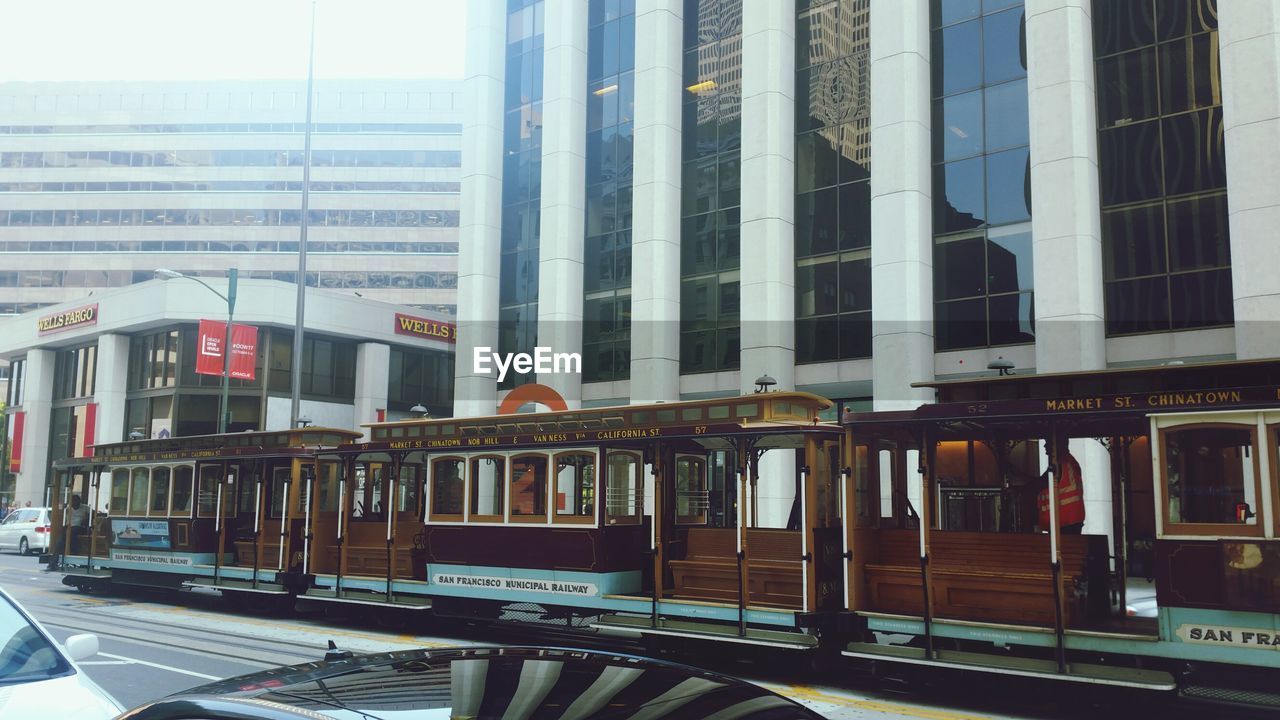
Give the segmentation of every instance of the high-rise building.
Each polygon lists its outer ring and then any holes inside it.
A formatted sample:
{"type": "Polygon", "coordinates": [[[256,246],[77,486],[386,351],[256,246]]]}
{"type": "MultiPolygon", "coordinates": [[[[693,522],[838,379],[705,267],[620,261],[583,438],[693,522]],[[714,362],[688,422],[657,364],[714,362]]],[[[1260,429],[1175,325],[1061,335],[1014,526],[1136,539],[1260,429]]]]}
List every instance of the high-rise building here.
{"type": "MultiPolygon", "coordinates": [[[[760,375],[855,406],[903,409],[932,399],[913,383],[988,372],[992,361],[1010,361],[1019,375],[1196,360],[1279,356],[1280,253],[1270,233],[1280,209],[1273,138],[1280,129],[1279,11],[1270,4],[1208,0],[810,0],[589,0],[585,15],[572,0],[478,0],[470,5],[459,296],[458,413],[488,414],[508,387],[535,377],[514,377],[501,386],[469,363],[474,347],[583,353],[584,373],[536,376],[573,403],[589,406],[749,393],[760,375]]],[[[1109,503],[1086,487],[1086,503],[1109,503]]]]}
{"type": "MultiPolygon", "coordinates": [[[[87,296],[92,290],[150,280],[156,267],[219,277],[236,265],[241,277],[296,281],[300,232],[306,102],[303,82],[221,82],[0,83],[0,314],[12,314],[87,296]]],[[[309,209],[307,285],[453,313],[456,293],[462,114],[458,81],[316,81],[309,209]]]]}

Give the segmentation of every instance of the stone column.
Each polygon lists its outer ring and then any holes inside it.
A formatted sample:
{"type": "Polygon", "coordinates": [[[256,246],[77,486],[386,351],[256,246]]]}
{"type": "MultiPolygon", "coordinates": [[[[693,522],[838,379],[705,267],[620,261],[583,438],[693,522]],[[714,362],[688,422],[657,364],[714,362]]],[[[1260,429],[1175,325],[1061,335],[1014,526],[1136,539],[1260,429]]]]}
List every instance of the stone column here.
{"type": "Polygon", "coordinates": [[[1039,373],[1103,369],[1106,364],[1096,106],[1090,0],[1031,0],[1026,3],[1035,308],[1036,366],[1039,373]]]}
{"type": "Polygon", "coordinates": [[[22,409],[25,415],[21,455],[21,472],[16,476],[14,499],[19,506],[30,500],[33,506],[41,506],[45,501],[45,487],[49,477],[49,441],[56,353],[50,350],[32,349],[26,353],[25,373],[22,409]]]}
{"type": "MultiPolygon", "coordinates": [[[[354,427],[359,430],[362,424],[377,421],[377,409],[386,409],[388,404],[389,375],[391,346],[380,343],[360,343],[356,350],[356,384],[354,394],[354,427]]],[[[369,440],[368,432],[364,431],[363,440],[369,440]]]]}
{"type": "Polygon", "coordinates": [[[910,409],[933,399],[928,391],[909,387],[914,383],[934,379],[931,144],[929,0],[871,0],[871,116],[872,324],[874,403],[876,410],[910,409]]]}
{"type": "Polygon", "coordinates": [[[105,334],[98,338],[96,360],[94,400],[98,405],[96,419],[95,440],[99,443],[119,442],[128,439],[125,427],[127,380],[130,340],[128,336],[116,334],[105,334]]]}
{"type": "Polygon", "coordinates": [[[632,300],[630,398],[633,403],[679,400],[680,243],[681,171],[681,137],[683,0],[636,0],[634,160],[632,244],[632,300]]]}
{"type": "MultiPolygon", "coordinates": [[[[741,335],[740,390],[746,395],[754,390],[757,377],[767,373],[778,381],[777,389],[794,389],[795,338],[794,166],[795,144],[795,0],[743,3],[741,195],[741,335]]],[[[787,496],[794,495],[793,488],[785,488],[787,496]]]]}
{"type": "MultiPolygon", "coordinates": [[[[754,393],[756,379],[765,373],[777,380],[776,390],[794,389],[795,339],[794,167],[795,157],[795,0],[747,1],[743,2],[741,197],[741,355],[739,377],[740,393],[754,393]]],[[[790,452],[769,451],[760,459],[755,488],[758,527],[785,527],[795,496],[796,469],[790,452]]]]}
{"type": "Polygon", "coordinates": [[[502,187],[503,120],[506,24],[506,3],[501,0],[475,0],[468,4],[466,80],[464,90],[467,114],[462,137],[463,174],[461,184],[459,270],[457,299],[458,313],[458,335],[456,349],[454,415],[461,417],[493,414],[497,405],[496,373],[476,374],[473,367],[474,348],[486,347],[496,352],[498,344],[498,315],[502,187]]]}
{"type": "Polygon", "coordinates": [[[1236,353],[1238,359],[1271,358],[1280,357],[1280,328],[1275,324],[1280,306],[1280,277],[1274,269],[1280,265],[1280,247],[1275,240],[1275,229],[1280,222],[1280,168],[1275,161],[1276,148],[1280,146],[1280,7],[1272,0],[1231,0],[1218,3],[1222,96],[1225,136],[1236,353]]]}
{"type": "MultiPolygon", "coordinates": [[[[545,23],[541,204],[538,305],[538,346],[548,347],[554,353],[582,352],[584,234],[585,230],[585,184],[587,15],[579,0],[546,0],[545,23]]],[[[540,374],[537,381],[558,391],[571,409],[581,407],[581,373],[540,374]]]]}
{"type": "MultiPolygon", "coordinates": [[[[1090,0],[1030,0],[1026,3],[1032,207],[1033,263],[1035,302],[1036,370],[1041,373],[1105,369],[1106,360],[1094,57],[1090,0]]],[[[1091,439],[1072,439],[1069,449],[1080,464],[1083,475],[1087,533],[1113,535],[1110,458],[1105,448],[1091,439]]]]}

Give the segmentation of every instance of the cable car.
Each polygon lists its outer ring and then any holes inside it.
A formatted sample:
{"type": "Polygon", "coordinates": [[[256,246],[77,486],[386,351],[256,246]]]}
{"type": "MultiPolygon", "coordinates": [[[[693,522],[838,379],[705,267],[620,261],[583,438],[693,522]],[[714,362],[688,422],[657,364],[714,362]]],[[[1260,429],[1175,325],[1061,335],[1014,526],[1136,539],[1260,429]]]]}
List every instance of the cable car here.
{"type": "Polygon", "coordinates": [[[107,590],[113,585],[139,585],[174,588],[212,587],[238,602],[248,594],[288,596],[300,590],[300,571],[309,548],[304,527],[316,449],[347,443],[361,436],[356,431],[322,428],[142,440],[96,445],[92,456],[55,461],[54,496],[62,501],[53,511],[49,561],[59,565],[66,583],[84,590],[107,590]],[[88,526],[78,530],[71,523],[75,496],[89,507],[88,526]]]}

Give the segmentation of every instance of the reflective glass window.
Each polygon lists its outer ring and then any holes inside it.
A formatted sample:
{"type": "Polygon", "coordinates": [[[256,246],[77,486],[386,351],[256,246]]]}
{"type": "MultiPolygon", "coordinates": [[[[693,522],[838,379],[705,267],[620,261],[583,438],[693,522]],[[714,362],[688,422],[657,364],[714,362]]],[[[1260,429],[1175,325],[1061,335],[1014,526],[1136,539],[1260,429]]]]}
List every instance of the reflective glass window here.
{"type": "Polygon", "coordinates": [[[464,461],[459,458],[444,458],[431,461],[431,515],[433,519],[442,518],[454,518],[460,519],[463,513],[464,491],[464,461]]]}
{"type": "Polygon", "coordinates": [[[512,458],[511,463],[510,496],[510,513],[512,520],[525,522],[545,520],[547,511],[547,457],[542,455],[523,455],[512,458]]]}

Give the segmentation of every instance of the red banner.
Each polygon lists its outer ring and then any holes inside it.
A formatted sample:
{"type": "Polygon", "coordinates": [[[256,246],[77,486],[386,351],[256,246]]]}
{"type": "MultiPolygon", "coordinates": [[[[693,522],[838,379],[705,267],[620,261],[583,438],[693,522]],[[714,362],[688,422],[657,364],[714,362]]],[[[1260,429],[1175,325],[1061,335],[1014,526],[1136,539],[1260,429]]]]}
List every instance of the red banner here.
{"type": "Polygon", "coordinates": [[[25,419],[25,412],[15,412],[10,415],[10,472],[16,473],[21,472],[22,451],[25,419]]]}
{"type": "MultiPolygon", "coordinates": [[[[197,342],[196,373],[221,376],[223,372],[223,346],[225,341],[226,323],[212,320],[201,320],[197,342]]],[[[257,327],[252,326],[233,324],[231,341],[232,349],[229,376],[236,379],[255,380],[257,327]]]]}

